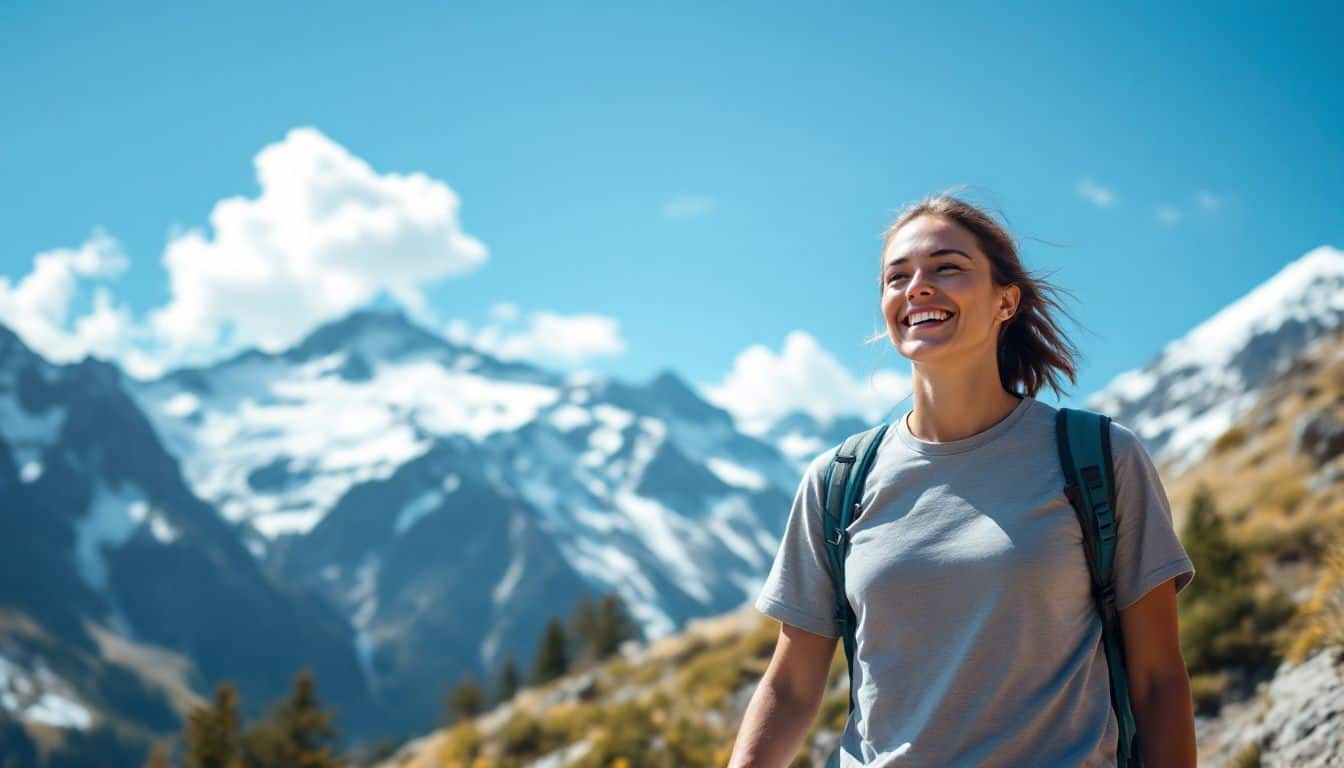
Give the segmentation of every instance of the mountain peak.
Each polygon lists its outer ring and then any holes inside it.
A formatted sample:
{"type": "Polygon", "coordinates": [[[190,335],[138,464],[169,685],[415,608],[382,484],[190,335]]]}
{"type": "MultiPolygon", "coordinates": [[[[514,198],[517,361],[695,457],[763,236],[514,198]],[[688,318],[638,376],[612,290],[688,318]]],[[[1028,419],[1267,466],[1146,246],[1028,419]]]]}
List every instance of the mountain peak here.
{"type": "Polygon", "coordinates": [[[381,358],[386,352],[394,353],[414,348],[453,347],[450,342],[415,324],[399,306],[370,304],[354,310],[339,318],[326,322],[313,330],[284,355],[291,361],[306,360],[355,347],[375,347],[364,351],[381,358]]]}
{"type": "Polygon", "coordinates": [[[1233,424],[1258,397],[1258,392],[1314,342],[1344,326],[1344,252],[1329,245],[1312,249],[1178,339],[1166,344],[1161,353],[1144,367],[1122,373],[1085,401],[1086,408],[1102,411],[1135,430],[1158,460],[1171,461],[1171,469],[1178,472],[1198,459],[1209,444],[1233,424]]]}

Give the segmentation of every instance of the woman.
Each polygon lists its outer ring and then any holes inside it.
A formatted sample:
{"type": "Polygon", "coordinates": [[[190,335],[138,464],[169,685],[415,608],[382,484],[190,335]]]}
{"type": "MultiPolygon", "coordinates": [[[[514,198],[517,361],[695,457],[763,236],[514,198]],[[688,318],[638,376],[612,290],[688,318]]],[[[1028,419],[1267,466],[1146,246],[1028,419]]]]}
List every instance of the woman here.
{"type": "MultiPolygon", "coordinates": [[[[1054,431],[1056,409],[1033,398],[1046,382],[1057,390],[1059,373],[1075,380],[1074,354],[1051,314],[1059,305],[1044,294],[1055,289],[1023,269],[1011,237],[984,211],[942,194],[907,208],[886,232],[878,279],[888,338],[912,366],[913,410],[885,432],[850,532],[844,584],[857,620],[854,708],[841,739],[841,766],[1113,766],[1118,738],[1098,617],[1091,595],[1080,525],[1065,494],[1054,431]]],[[[1176,594],[1193,578],[1194,568],[1173,531],[1169,504],[1151,459],[1131,430],[1111,422],[1118,525],[1116,588],[1140,748],[1147,768],[1196,765],[1190,685],[1177,640],[1176,594]]],[[[780,548],[755,607],[782,623],[774,656],[746,710],[730,766],[786,766],[797,755],[819,707],[839,634],[822,532],[821,488],[834,446],[813,458],[798,489],[780,548]]]]}

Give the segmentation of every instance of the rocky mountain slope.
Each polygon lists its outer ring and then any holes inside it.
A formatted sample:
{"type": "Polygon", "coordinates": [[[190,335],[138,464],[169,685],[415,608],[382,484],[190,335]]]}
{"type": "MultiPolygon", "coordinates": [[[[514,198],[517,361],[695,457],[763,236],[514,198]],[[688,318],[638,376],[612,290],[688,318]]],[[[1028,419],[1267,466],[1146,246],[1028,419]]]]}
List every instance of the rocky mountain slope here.
{"type": "Polygon", "coordinates": [[[1286,370],[1308,347],[1344,326],[1344,251],[1322,245],[1284,267],[1277,274],[1164,348],[1159,356],[1142,368],[1122,374],[1086,402],[1086,408],[1102,411],[1134,429],[1158,462],[1178,474],[1201,459],[1209,446],[1263,397],[1265,386],[1286,370]]]}
{"type": "Polygon", "coordinates": [[[124,379],[114,367],[91,359],[75,365],[51,365],[32,352],[12,333],[0,326],[0,618],[0,709],[12,724],[62,727],[74,741],[121,721],[149,730],[171,727],[190,695],[227,678],[258,702],[283,694],[289,677],[303,665],[313,666],[356,717],[376,723],[368,688],[358,673],[349,624],[320,601],[270,579],[215,510],[192,493],[148,422],[126,392],[124,379]],[[152,659],[167,663],[154,674],[152,659]]]}

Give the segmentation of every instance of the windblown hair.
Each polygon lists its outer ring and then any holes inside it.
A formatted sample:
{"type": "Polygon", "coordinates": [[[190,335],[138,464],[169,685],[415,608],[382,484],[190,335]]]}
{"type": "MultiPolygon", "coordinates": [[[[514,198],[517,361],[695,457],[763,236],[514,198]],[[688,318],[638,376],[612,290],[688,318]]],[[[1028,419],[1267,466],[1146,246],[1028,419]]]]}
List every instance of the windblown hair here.
{"type": "MultiPolygon", "coordinates": [[[[1016,313],[1000,327],[997,350],[1000,381],[1005,390],[1034,397],[1046,384],[1062,395],[1063,376],[1076,385],[1078,351],[1064,333],[1055,318],[1056,311],[1069,316],[1055,297],[1062,293],[1069,293],[1049,283],[1041,276],[1027,270],[1020,261],[1017,244],[1004,227],[979,207],[946,193],[939,193],[908,205],[885,231],[883,238],[883,252],[903,225],[920,216],[939,216],[955,222],[971,232],[991,264],[991,278],[997,286],[1017,285],[1021,292],[1016,313]]],[[[881,260],[879,256],[878,285],[880,294],[883,287],[881,260]]],[[[884,332],[870,337],[869,342],[888,337],[884,332]]]]}

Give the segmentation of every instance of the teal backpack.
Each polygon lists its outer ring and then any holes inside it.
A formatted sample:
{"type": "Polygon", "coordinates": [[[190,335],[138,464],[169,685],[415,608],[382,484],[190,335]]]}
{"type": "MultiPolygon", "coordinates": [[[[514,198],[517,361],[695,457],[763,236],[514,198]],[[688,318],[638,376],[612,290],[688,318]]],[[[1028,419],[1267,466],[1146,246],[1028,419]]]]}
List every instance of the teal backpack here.
{"type": "MultiPolygon", "coordinates": [[[[1061,408],[1057,409],[1056,434],[1059,456],[1066,483],[1064,491],[1075,511],[1083,533],[1085,554],[1091,575],[1092,593],[1103,626],[1103,644],[1109,667],[1111,701],[1120,732],[1116,763],[1121,768],[1142,768],[1136,737],[1136,726],[1131,707],[1121,631],[1113,584],[1116,532],[1114,475],[1110,442],[1109,416],[1084,410],[1061,408]]],[[[847,532],[853,513],[858,513],[864,482],[877,454],[876,449],[890,424],[885,423],[849,437],[839,445],[828,468],[823,488],[824,526],[829,568],[836,593],[836,619],[840,627],[850,674],[849,712],[855,707],[853,673],[856,645],[855,616],[845,594],[843,563],[849,548],[847,532]]],[[[825,765],[829,768],[838,768],[841,748],[838,743],[825,765]]]]}

